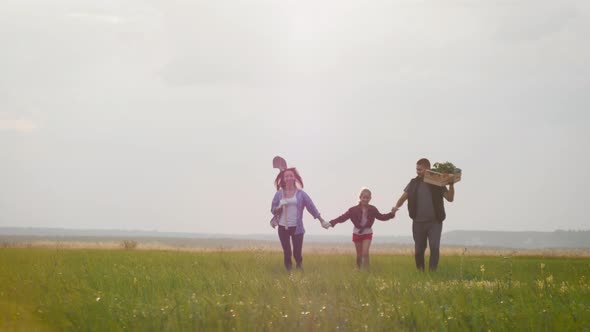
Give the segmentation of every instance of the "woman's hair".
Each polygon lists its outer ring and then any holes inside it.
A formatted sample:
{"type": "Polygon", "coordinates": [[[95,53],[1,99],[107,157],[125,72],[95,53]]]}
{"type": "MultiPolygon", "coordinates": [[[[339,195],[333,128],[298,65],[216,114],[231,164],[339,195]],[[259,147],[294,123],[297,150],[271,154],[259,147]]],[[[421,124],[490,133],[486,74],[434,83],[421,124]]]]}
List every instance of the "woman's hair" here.
{"type": "Polygon", "coordinates": [[[359,195],[359,201],[360,203],[360,199],[364,193],[368,193],[371,197],[372,195],[372,194],[370,190],[368,188],[364,187],[363,187],[360,192],[359,195]]]}
{"type": "Polygon", "coordinates": [[[277,190],[285,188],[286,184],[284,180],[284,174],[289,171],[293,172],[295,179],[295,184],[297,188],[301,189],[304,187],[302,179],[298,172],[296,168],[292,167],[294,168],[287,168],[281,171],[277,176],[274,182],[277,190]]]}

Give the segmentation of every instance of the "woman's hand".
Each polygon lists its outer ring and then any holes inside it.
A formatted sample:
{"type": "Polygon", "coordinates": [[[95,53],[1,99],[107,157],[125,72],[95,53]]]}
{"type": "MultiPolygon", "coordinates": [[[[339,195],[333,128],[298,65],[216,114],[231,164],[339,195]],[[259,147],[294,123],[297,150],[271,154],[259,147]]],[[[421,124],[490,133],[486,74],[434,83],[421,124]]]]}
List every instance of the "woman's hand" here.
{"type": "Polygon", "coordinates": [[[282,213],[282,208],[287,205],[287,201],[285,199],[281,199],[279,202],[278,206],[275,208],[274,213],[277,214],[282,213]]]}
{"type": "Polygon", "coordinates": [[[273,218],[271,218],[270,222],[270,226],[274,229],[278,224],[278,220],[276,216],[273,216],[273,218]]]}
{"type": "Polygon", "coordinates": [[[317,218],[319,219],[321,224],[323,228],[327,229],[332,226],[329,222],[327,222],[320,216],[317,218]]]}

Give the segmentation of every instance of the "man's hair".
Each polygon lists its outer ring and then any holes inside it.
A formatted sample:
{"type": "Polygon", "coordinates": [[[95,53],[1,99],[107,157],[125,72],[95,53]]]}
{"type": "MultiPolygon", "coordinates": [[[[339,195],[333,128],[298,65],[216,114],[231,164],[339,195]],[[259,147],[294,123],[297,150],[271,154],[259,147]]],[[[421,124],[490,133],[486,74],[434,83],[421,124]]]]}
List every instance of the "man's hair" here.
{"type": "Polygon", "coordinates": [[[428,159],[424,158],[423,158],[419,160],[418,160],[416,164],[419,165],[420,165],[426,168],[430,168],[431,166],[430,161],[428,159]]]}

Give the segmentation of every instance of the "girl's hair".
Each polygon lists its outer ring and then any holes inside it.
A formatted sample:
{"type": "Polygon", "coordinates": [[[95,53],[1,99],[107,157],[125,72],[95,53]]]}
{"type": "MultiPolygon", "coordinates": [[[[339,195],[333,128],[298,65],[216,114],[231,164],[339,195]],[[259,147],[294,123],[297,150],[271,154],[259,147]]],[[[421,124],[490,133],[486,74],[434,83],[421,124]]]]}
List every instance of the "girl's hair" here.
{"type": "Polygon", "coordinates": [[[370,190],[368,188],[364,187],[363,187],[360,192],[359,195],[359,201],[360,203],[360,199],[364,193],[368,193],[371,197],[372,194],[370,190]]]}
{"type": "Polygon", "coordinates": [[[289,171],[293,172],[295,179],[295,184],[297,188],[301,189],[304,187],[302,179],[298,172],[296,168],[292,167],[294,168],[287,168],[281,171],[277,176],[274,182],[277,190],[285,188],[286,184],[284,180],[284,174],[289,171]]]}

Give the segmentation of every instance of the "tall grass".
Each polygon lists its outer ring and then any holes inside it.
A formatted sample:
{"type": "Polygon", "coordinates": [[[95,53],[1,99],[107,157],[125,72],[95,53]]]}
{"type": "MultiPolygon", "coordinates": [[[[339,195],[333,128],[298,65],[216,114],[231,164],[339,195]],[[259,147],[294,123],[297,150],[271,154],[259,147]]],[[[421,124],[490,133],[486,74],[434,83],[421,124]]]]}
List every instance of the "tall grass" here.
{"type": "Polygon", "coordinates": [[[0,248],[0,331],[10,330],[155,331],[298,331],[473,330],[477,331],[500,330],[568,331],[590,330],[590,258],[456,256],[442,256],[438,273],[420,273],[415,270],[412,256],[372,255],[371,272],[360,272],[355,269],[355,258],[351,255],[324,254],[304,255],[304,272],[287,273],[282,267],[282,253],[263,251],[193,253],[189,252],[22,249],[0,248]]]}

